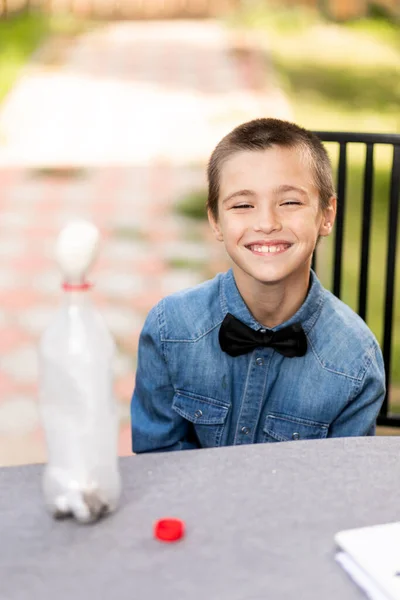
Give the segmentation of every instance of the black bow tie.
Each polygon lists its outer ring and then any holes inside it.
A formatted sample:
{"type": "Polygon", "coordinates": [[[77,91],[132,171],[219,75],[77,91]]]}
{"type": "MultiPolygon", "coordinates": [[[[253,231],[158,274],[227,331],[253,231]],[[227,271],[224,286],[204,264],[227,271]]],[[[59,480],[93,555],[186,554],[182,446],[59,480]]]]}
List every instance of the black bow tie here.
{"type": "Polygon", "coordinates": [[[307,350],[307,338],[300,323],[296,323],[275,332],[267,329],[256,331],[252,329],[229,313],[228,312],[219,330],[219,341],[222,350],[230,355],[235,357],[249,352],[258,347],[271,347],[286,357],[304,356],[307,350]]]}

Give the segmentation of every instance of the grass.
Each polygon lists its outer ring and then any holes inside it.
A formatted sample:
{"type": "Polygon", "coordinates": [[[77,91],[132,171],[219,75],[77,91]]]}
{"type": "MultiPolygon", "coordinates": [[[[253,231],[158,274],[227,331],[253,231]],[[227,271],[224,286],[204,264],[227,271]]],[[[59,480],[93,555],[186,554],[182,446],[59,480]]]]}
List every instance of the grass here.
{"type": "Polygon", "coordinates": [[[50,34],[55,35],[73,37],[94,26],[94,23],[81,19],[77,19],[67,15],[63,16],[48,15],[39,12],[23,12],[0,19],[0,102],[4,99],[20,74],[22,68],[33,53],[50,34]]]}
{"type": "Polygon", "coordinates": [[[265,47],[266,62],[272,59],[280,86],[286,93],[293,107],[293,120],[311,129],[336,129],[384,132],[400,132],[400,114],[398,110],[400,99],[400,25],[384,19],[361,19],[344,24],[329,22],[310,9],[273,9],[264,2],[243,2],[241,10],[231,15],[229,22],[230,26],[251,31],[252,37],[265,47]]]}

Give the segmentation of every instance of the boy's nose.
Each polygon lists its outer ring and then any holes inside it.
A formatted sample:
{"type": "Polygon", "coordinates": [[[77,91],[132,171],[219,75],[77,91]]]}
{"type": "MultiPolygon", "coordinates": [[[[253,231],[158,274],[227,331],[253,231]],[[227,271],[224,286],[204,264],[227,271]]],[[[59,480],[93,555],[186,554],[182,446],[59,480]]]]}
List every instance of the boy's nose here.
{"type": "Polygon", "coordinates": [[[255,221],[253,227],[254,231],[261,231],[268,234],[272,232],[281,230],[282,226],[277,214],[275,210],[264,210],[256,215],[255,221]]]}

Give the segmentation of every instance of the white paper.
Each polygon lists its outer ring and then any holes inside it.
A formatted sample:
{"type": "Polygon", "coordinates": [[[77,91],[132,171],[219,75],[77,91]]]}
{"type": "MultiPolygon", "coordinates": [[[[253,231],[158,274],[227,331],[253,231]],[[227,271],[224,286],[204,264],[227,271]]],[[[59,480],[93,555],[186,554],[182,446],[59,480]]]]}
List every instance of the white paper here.
{"type": "Polygon", "coordinates": [[[400,522],[394,522],[338,532],[335,536],[335,540],[340,550],[336,556],[337,560],[350,576],[364,591],[371,600],[400,600],[400,522]]]}
{"type": "Polygon", "coordinates": [[[371,579],[355,562],[351,557],[344,552],[338,552],[335,557],[338,562],[348,574],[351,578],[366,594],[370,600],[388,600],[388,596],[379,590],[375,584],[371,579]]]}

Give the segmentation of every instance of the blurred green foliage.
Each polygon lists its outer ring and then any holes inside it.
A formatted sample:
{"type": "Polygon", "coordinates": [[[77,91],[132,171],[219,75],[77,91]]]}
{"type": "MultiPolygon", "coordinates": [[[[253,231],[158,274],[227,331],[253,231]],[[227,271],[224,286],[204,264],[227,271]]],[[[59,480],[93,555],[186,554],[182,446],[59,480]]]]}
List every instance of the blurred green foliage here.
{"type": "Polygon", "coordinates": [[[207,219],[207,213],[206,206],[208,194],[206,189],[198,189],[189,193],[179,200],[175,208],[176,212],[184,216],[197,220],[207,219]]]}
{"type": "Polygon", "coordinates": [[[332,129],[384,132],[400,132],[400,23],[383,18],[362,18],[339,24],[329,21],[316,11],[305,7],[275,8],[260,0],[248,0],[242,2],[239,10],[229,16],[228,23],[233,27],[250,32],[252,38],[265,52],[267,78],[269,63],[274,64],[279,86],[283,89],[292,105],[295,121],[312,129],[324,129],[329,122],[332,129]]]}
{"type": "Polygon", "coordinates": [[[376,66],[372,64],[361,68],[359,65],[349,65],[345,68],[339,64],[326,64],[315,62],[290,62],[279,56],[275,56],[275,64],[279,71],[283,72],[292,92],[298,96],[304,94],[307,104],[313,95],[315,103],[319,97],[322,103],[334,105],[336,111],[346,113],[368,111],[375,113],[383,111],[388,115],[392,115],[393,121],[397,121],[397,130],[400,125],[399,109],[400,103],[400,56],[399,60],[399,66],[389,66],[385,68],[380,65],[376,66]]]}
{"type": "Polygon", "coordinates": [[[0,70],[1,74],[0,83],[0,101],[2,100],[11,87],[20,71],[21,67],[36,48],[48,33],[49,29],[49,22],[48,18],[40,14],[18,14],[0,20],[0,70]]]}
{"type": "Polygon", "coordinates": [[[227,22],[236,27],[240,27],[263,30],[269,30],[273,29],[283,35],[289,32],[303,31],[319,21],[323,16],[312,8],[302,6],[280,7],[270,4],[264,0],[241,0],[237,5],[237,7],[228,14],[227,22]]]}
{"type": "Polygon", "coordinates": [[[94,27],[94,23],[68,15],[50,15],[37,11],[26,11],[0,18],[0,103],[11,88],[26,62],[49,34],[73,37],[90,27],[94,27]]]}

